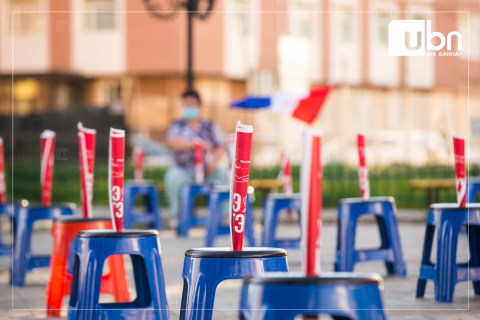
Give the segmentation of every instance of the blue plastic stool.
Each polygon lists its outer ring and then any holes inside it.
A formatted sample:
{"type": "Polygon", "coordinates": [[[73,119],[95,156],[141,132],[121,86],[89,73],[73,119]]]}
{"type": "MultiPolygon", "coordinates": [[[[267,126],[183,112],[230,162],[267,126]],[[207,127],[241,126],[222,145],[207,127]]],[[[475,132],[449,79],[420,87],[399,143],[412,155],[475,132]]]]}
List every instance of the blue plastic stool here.
{"type": "Polygon", "coordinates": [[[211,320],[213,311],[216,287],[222,281],[230,279],[240,279],[246,276],[256,274],[267,272],[284,272],[288,271],[287,253],[284,249],[270,248],[259,248],[244,248],[243,251],[233,251],[229,248],[204,248],[190,249],[186,251],[185,256],[183,273],[184,285],[180,315],[180,320],[187,319],[192,320],[196,319],[211,320]]]}
{"type": "Polygon", "coordinates": [[[72,242],[71,248],[73,253],[69,261],[69,272],[73,273],[72,283],[68,314],[68,319],[151,319],[170,319],[169,309],[166,297],[158,231],[154,230],[128,230],[121,232],[114,232],[110,230],[91,230],[79,232],[72,242]],[[137,296],[134,301],[121,303],[99,303],[100,287],[104,262],[109,255],[130,255],[132,262],[137,296]]]}
{"type": "Polygon", "coordinates": [[[355,198],[341,199],[338,206],[338,219],[337,250],[335,266],[335,271],[353,272],[355,263],[376,260],[385,261],[388,274],[396,274],[400,277],[407,277],[407,271],[406,262],[403,256],[396,215],[396,209],[395,202],[393,197],[371,197],[369,201],[364,201],[360,198],[355,198]],[[355,239],[356,225],[359,217],[368,214],[375,215],[379,229],[382,243],[379,249],[359,250],[355,250],[355,239]]]}
{"type": "Polygon", "coordinates": [[[34,223],[40,220],[52,220],[56,217],[63,215],[73,215],[76,207],[75,203],[57,203],[47,207],[40,204],[34,204],[19,208],[18,213],[17,226],[14,249],[13,270],[10,271],[11,281],[11,285],[21,287],[25,286],[25,277],[28,272],[36,268],[44,268],[50,266],[50,255],[38,256],[33,256],[31,250],[31,238],[33,231],[33,227],[34,223]]]}
{"type": "MultiPolygon", "coordinates": [[[[209,206],[209,214],[207,218],[207,228],[206,247],[212,247],[215,239],[218,235],[230,235],[230,226],[222,226],[222,219],[223,215],[221,206],[225,201],[229,202],[230,190],[228,186],[216,186],[210,193],[208,202],[209,206]]],[[[252,203],[250,194],[247,194],[247,200],[246,213],[244,231],[244,235],[248,240],[249,246],[254,247],[255,245],[255,241],[253,225],[254,221],[252,203]]]]}
{"type": "Polygon", "coordinates": [[[282,320],[290,320],[299,315],[308,315],[329,314],[334,320],[383,320],[387,318],[385,313],[382,294],[383,288],[383,278],[377,274],[368,274],[346,273],[322,273],[320,277],[307,277],[302,273],[265,274],[248,277],[243,282],[240,305],[240,319],[247,320],[265,320],[269,319],[282,320]]]}
{"type": "Polygon", "coordinates": [[[139,184],[133,183],[126,183],[124,186],[124,227],[127,229],[133,228],[134,224],[139,223],[146,223],[150,229],[164,230],[161,212],[161,208],[159,202],[157,190],[155,185],[151,183],[143,183],[139,184]],[[145,201],[146,211],[141,213],[135,213],[135,199],[139,196],[145,196],[145,201]]]}
{"type": "Polygon", "coordinates": [[[427,279],[433,281],[435,289],[435,302],[452,302],[456,283],[463,281],[473,281],[474,291],[476,295],[480,295],[480,204],[467,204],[467,208],[459,208],[457,204],[450,203],[448,204],[432,204],[430,207],[426,224],[426,229],[422,259],[417,287],[416,297],[424,297],[427,279]],[[470,251],[470,262],[463,264],[456,264],[458,237],[461,226],[468,226],[468,231],[470,251]],[[435,228],[437,235],[437,263],[433,264],[430,259],[433,243],[435,228]]]}
{"type": "Polygon", "coordinates": [[[207,195],[214,189],[214,184],[207,183],[199,185],[195,184],[185,184],[180,187],[180,195],[179,218],[178,235],[182,237],[186,237],[190,228],[194,226],[206,225],[206,217],[194,217],[194,206],[196,197],[200,195],[207,195]]]}
{"type": "Polygon", "coordinates": [[[466,202],[469,203],[475,203],[478,192],[480,192],[480,179],[477,177],[470,177],[468,178],[467,191],[467,195],[466,202]]]}
{"type": "MultiPolygon", "coordinates": [[[[13,234],[11,239],[14,239],[16,233],[16,227],[17,223],[16,223],[18,212],[18,208],[22,205],[22,201],[17,201],[13,203],[0,204],[0,216],[6,217],[10,220],[11,226],[11,230],[13,234]]],[[[10,244],[5,244],[1,230],[0,226],[0,256],[12,256],[12,249],[14,245],[14,241],[10,244]]]]}
{"type": "Polygon", "coordinates": [[[298,212],[299,216],[301,211],[301,194],[293,194],[292,197],[286,197],[285,194],[271,194],[266,198],[264,206],[265,210],[264,223],[264,228],[262,242],[262,246],[267,247],[294,248],[300,248],[300,239],[275,239],[275,233],[278,222],[279,212],[284,209],[287,209],[298,212]]]}

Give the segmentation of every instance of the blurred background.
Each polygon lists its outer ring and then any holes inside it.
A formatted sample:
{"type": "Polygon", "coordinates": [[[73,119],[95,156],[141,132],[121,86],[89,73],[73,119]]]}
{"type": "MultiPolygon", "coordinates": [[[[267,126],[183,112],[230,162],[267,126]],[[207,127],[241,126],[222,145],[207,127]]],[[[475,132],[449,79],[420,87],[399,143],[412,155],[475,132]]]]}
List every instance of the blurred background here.
{"type": "MultiPolygon", "coordinates": [[[[232,133],[238,120],[254,126],[251,179],[275,179],[279,173],[280,151],[283,147],[294,148],[306,123],[264,110],[248,111],[230,108],[231,102],[248,94],[261,95],[322,85],[328,82],[335,84],[312,127],[323,130],[324,206],[335,206],[340,197],[359,196],[355,132],[361,130],[367,134],[367,162],[370,167],[371,195],[395,195],[398,206],[408,208],[426,208],[425,189],[412,188],[412,179],[454,178],[451,132],[467,137],[470,175],[477,175],[480,156],[480,8],[479,1],[337,0],[214,0],[210,13],[192,18],[192,57],[194,85],[203,98],[202,114],[216,122],[225,134],[232,133]],[[462,56],[439,57],[439,52],[448,52],[446,46],[433,57],[394,57],[388,55],[388,27],[391,20],[432,20],[432,30],[446,35],[453,30],[462,33],[462,56]]],[[[0,3],[0,135],[4,137],[7,166],[7,189],[17,198],[40,199],[40,132],[49,128],[57,133],[53,201],[80,201],[77,131],[77,121],[97,130],[94,204],[107,204],[107,181],[108,133],[110,127],[127,129],[129,157],[133,145],[140,144],[146,151],[146,178],[161,183],[170,158],[163,136],[172,120],[181,117],[181,93],[185,90],[188,52],[188,14],[177,0],[5,0],[0,3]],[[157,10],[156,18],[149,10],[157,10]]],[[[298,191],[300,152],[294,153],[294,190],[298,191]]],[[[455,190],[451,187],[441,190],[442,201],[455,201],[455,190]]],[[[198,0],[198,8],[208,10],[209,0],[198,0]]],[[[126,179],[134,178],[131,165],[126,168],[126,179]]],[[[261,206],[262,194],[257,194],[256,206],[261,206]]],[[[459,46],[454,36],[452,47],[459,46]]]]}

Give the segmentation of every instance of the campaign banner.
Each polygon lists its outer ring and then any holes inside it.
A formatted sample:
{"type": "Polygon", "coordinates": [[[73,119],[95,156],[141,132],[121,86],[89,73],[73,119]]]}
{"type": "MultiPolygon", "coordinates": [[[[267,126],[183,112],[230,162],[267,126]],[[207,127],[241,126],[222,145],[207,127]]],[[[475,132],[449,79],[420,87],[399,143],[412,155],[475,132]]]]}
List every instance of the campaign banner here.
{"type": "Polygon", "coordinates": [[[292,180],[292,170],[290,158],[290,154],[286,148],[283,148],[281,154],[281,167],[283,179],[283,187],[284,193],[287,197],[291,197],[293,193],[292,180]]]}
{"type": "Polygon", "coordinates": [[[361,197],[363,201],[368,201],[370,198],[370,191],[369,184],[368,169],[366,163],[366,155],[365,157],[366,149],[366,141],[364,133],[357,133],[357,146],[359,158],[359,167],[358,171],[359,179],[359,184],[361,192],[361,197]]]}
{"type": "Polygon", "coordinates": [[[464,137],[458,136],[454,134],[453,137],[453,141],[455,161],[456,186],[457,198],[457,202],[460,207],[465,207],[466,203],[466,181],[465,158],[465,141],[464,137]]]}
{"type": "Polygon", "coordinates": [[[47,206],[51,205],[52,184],[53,180],[54,160],[55,139],[56,137],[56,133],[50,130],[45,130],[40,134],[41,146],[41,174],[40,181],[41,185],[42,205],[47,206]]]}
{"type": "Polygon", "coordinates": [[[110,131],[108,170],[108,184],[110,208],[113,225],[113,230],[119,232],[123,230],[124,195],[124,180],[125,146],[125,131],[111,128],[110,131]]]}
{"type": "Polygon", "coordinates": [[[6,192],[5,173],[5,167],[4,148],[4,144],[3,139],[4,138],[0,137],[0,204],[5,204],[6,202],[6,192]]]}
{"type": "Polygon", "coordinates": [[[133,155],[134,159],[133,158],[134,166],[134,179],[136,183],[141,183],[143,180],[143,167],[144,155],[145,153],[142,147],[136,145],[133,151],[133,155]]]}
{"type": "Polygon", "coordinates": [[[232,173],[230,189],[230,201],[229,199],[231,246],[232,250],[237,251],[241,251],[243,248],[243,241],[245,222],[246,206],[248,186],[250,161],[251,155],[251,147],[253,130],[252,126],[241,124],[239,120],[236,127],[235,140],[235,154],[232,163],[232,173]]]}
{"type": "Polygon", "coordinates": [[[303,154],[302,158],[301,171],[301,226],[302,230],[301,243],[303,263],[303,271],[310,276],[320,276],[321,267],[321,228],[322,190],[322,176],[321,151],[322,133],[316,130],[306,129],[304,133],[303,154]]]}
{"type": "Polygon", "coordinates": [[[93,196],[94,174],[95,151],[96,139],[96,130],[83,127],[82,123],[80,121],[77,126],[78,128],[79,150],[80,171],[81,191],[81,197],[83,213],[83,218],[92,218],[92,202],[93,196]]]}
{"type": "Polygon", "coordinates": [[[198,184],[203,184],[204,181],[205,171],[203,152],[203,142],[199,139],[194,142],[194,164],[195,162],[194,173],[195,183],[198,184]]]}

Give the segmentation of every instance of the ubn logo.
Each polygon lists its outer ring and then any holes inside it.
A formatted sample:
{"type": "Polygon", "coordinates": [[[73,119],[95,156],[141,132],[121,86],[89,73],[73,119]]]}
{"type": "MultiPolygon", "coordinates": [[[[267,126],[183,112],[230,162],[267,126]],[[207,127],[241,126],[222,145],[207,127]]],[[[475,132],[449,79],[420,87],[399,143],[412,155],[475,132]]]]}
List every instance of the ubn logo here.
{"type": "MultiPolygon", "coordinates": [[[[447,46],[447,50],[452,50],[452,37],[456,35],[458,44],[456,49],[460,51],[462,50],[462,37],[460,33],[456,31],[451,32],[447,35],[447,39],[441,32],[431,32],[431,20],[426,20],[426,33],[425,30],[425,20],[392,20],[389,25],[389,56],[425,56],[427,51],[437,51],[443,49],[446,42],[447,46]],[[436,37],[440,38],[440,44],[436,45],[432,44],[432,39],[436,37]]],[[[458,54],[448,54],[448,55],[461,55],[461,52],[458,54]]],[[[447,54],[440,54],[441,55],[447,55],[447,54]]]]}

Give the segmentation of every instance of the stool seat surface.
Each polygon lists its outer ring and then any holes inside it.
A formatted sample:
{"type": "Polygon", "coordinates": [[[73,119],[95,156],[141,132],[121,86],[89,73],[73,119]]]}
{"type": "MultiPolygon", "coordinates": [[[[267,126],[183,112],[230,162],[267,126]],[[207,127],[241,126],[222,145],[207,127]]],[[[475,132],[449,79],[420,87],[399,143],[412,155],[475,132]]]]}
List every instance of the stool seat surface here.
{"type": "Polygon", "coordinates": [[[96,217],[86,218],[79,216],[61,216],[54,218],[53,222],[71,223],[82,222],[86,222],[105,221],[112,221],[111,217],[106,217],[108,216],[102,217],[96,217]]]}
{"type": "Polygon", "coordinates": [[[388,202],[395,202],[394,198],[390,196],[379,196],[377,197],[372,197],[367,201],[363,201],[362,198],[348,198],[340,199],[339,202],[341,204],[350,204],[369,203],[388,202]]]}
{"type": "Polygon", "coordinates": [[[286,250],[279,248],[252,247],[247,247],[240,251],[234,251],[229,247],[216,247],[212,248],[196,248],[190,249],[185,252],[185,257],[202,258],[262,258],[283,257],[287,256],[286,250]]]}
{"type": "Polygon", "coordinates": [[[112,230],[85,230],[87,231],[82,231],[77,234],[77,237],[84,238],[120,238],[143,237],[151,237],[151,236],[155,237],[159,235],[158,231],[154,230],[125,230],[121,232],[116,232],[112,230]]]}
{"type": "Polygon", "coordinates": [[[268,193],[267,199],[301,199],[301,194],[299,193],[294,193],[289,197],[285,196],[287,195],[283,193],[270,193],[269,195],[268,193]]]}
{"type": "Polygon", "coordinates": [[[280,285],[366,285],[370,284],[379,285],[383,283],[383,279],[379,274],[373,273],[334,272],[323,272],[320,277],[307,276],[303,273],[295,272],[290,272],[286,273],[280,272],[270,272],[259,275],[248,276],[244,279],[244,283],[280,285]]]}
{"type": "Polygon", "coordinates": [[[74,203],[53,203],[49,206],[44,206],[44,205],[40,203],[35,203],[37,204],[30,204],[25,207],[26,208],[30,208],[34,209],[39,208],[43,208],[47,209],[50,208],[65,208],[76,209],[76,204],[74,203]]]}
{"type": "Polygon", "coordinates": [[[480,203],[468,203],[467,202],[466,207],[461,207],[456,203],[438,203],[434,204],[431,204],[429,208],[432,209],[437,209],[453,211],[459,210],[457,211],[463,211],[467,209],[480,209],[480,203]]]}

